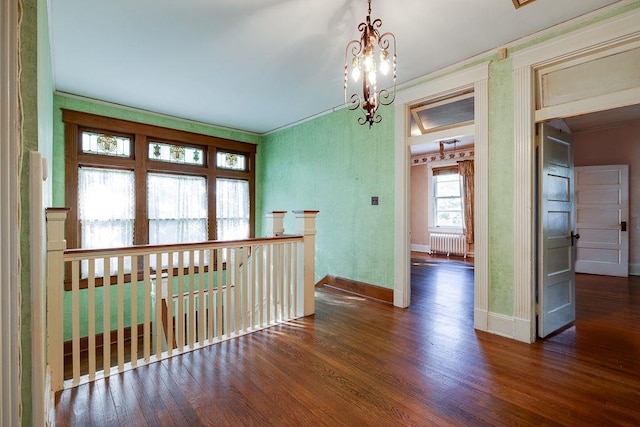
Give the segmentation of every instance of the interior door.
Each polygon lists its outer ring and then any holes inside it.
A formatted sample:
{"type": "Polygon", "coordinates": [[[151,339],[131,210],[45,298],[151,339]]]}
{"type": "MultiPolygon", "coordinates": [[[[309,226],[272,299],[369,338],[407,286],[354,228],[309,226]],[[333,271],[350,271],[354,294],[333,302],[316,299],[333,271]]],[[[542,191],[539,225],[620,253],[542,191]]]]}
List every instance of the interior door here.
{"type": "Polygon", "coordinates": [[[581,237],[577,244],[577,257],[575,266],[576,272],[593,274],[628,277],[629,242],[628,233],[628,165],[613,165],[609,166],[597,166],[575,167],[576,230],[581,237]]]}
{"type": "Polygon", "coordinates": [[[571,136],[543,123],[540,131],[538,174],[539,217],[538,266],[538,336],[543,337],[575,321],[575,276],[574,263],[576,250],[573,229],[574,218],[573,207],[573,152],[571,136]]]}

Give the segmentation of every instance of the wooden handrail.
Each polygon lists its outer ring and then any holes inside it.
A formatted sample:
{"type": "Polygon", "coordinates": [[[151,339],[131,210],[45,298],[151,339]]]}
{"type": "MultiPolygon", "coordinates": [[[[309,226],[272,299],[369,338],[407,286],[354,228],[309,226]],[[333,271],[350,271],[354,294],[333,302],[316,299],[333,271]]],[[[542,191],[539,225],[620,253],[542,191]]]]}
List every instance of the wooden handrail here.
{"type": "Polygon", "coordinates": [[[189,243],[184,243],[160,245],[137,245],[125,247],[94,249],[79,248],[73,249],[66,249],[64,252],[64,261],[70,261],[100,258],[108,256],[122,256],[154,254],[160,252],[173,252],[194,250],[232,248],[265,244],[272,242],[278,243],[293,242],[303,242],[303,236],[299,235],[288,235],[268,238],[254,238],[241,240],[225,241],[209,241],[189,243]]]}

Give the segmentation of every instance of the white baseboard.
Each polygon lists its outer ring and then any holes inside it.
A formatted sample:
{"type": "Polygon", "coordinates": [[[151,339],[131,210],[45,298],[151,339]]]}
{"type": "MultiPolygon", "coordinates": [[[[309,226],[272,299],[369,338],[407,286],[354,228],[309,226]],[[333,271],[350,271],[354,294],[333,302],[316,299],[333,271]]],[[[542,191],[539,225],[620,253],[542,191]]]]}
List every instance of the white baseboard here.
{"type": "Polygon", "coordinates": [[[629,264],[629,275],[638,276],[640,276],[640,264],[629,264]]]}
{"type": "Polygon", "coordinates": [[[495,313],[488,313],[488,332],[509,338],[514,339],[514,330],[515,328],[514,323],[514,318],[509,316],[504,315],[495,313]]]}
{"type": "Polygon", "coordinates": [[[407,308],[408,306],[405,302],[405,292],[401,289],[395,288],[394,291],[394,296],[393,305],[397,307],[403,308],[407,308]]]}
{"type": "Polygon", "coordinates": [[[430,251],[430,245],[423,245],[415,244],[411,244],[411,251],[429,253],[430,251]]]}
{"type": "Polygon", "coordinates": [[[531,320],[527,319],[518,318],[514,318],[514,339],[523,342],[528,343],[532,343],[536,340],[535,331],[535,325],[532,325],[531,320]]]}
{"type": "Polygon", "coordinates": [[[474,311],[474,328],[478,330],[484,331],[488,331],[488,313],[486,310],[476,309],[474,311]]]}

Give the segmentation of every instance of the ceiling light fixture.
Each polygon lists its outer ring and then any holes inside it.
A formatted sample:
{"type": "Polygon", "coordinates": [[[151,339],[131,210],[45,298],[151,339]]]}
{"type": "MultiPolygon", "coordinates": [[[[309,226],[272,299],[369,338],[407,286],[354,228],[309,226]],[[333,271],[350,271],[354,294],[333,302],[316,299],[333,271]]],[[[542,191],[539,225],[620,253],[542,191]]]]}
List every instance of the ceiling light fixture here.
{"type": "Polygon", "coordinates": [[[361,34],[360,39],[351,40],[347,45],[345,50],[344,83],[345,106],[351,110],[362,108],[363,116],[358,118],[358,122],[362,125],[368,123],[370,128],[374,123],[378,123],[383,119],[377,112],[379,105],[389,105],[395,100],[396,80],[396,46],[395,35],[390,32],[380,34],[379,29],[383,22],[379,19],[371,20],[371,0],[368,0],[368,12],[365,22],[361,22],[358,26],[358,30],[361,34]],[[362,77],[362,95],[355,93],[348,95],[349,75],[355,85],[362,77]]]}
{"type": "Polygon", "coordinates": [[[444,156],[445,145],[448,145],[453,144],[454,146],[453,150],[455,151],[456,149],[456,144],[461,141],[454,139],[449,139],[451,140],[447,140],[439,141],[439,147],[440,155],[443,156],[444,156]]]}

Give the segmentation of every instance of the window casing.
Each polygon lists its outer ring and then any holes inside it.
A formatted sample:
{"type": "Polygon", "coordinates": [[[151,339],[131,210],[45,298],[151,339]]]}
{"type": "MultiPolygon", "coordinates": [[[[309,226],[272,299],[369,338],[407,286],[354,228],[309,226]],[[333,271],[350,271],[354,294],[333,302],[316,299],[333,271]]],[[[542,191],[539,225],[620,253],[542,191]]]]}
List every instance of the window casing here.
{"type": "Polygon", "coordinates": [[[63,109],[63,121],[65,125],[65,201],[70,210],[67,221],[67,244],[68,248],[116,246],[124,243],[137,245],[175,243],[190,241],[216,240],[219,236],[217,222],[227,220],[215,215],[222,209],[216,189],[219,179],[239,184],[246,193],[243,199],[243,232],[233,234],[239,238],[254,237],[255,189],[255,145],[224,139],[63,109]],[[92,226],[100,226],[100,222],[121,223],[132,232],[131,239],[111,242],[91,241],[86,232],[92,226]],[[81,197],[94,201],[87,204],[97,206],[103,205],[106,209],[81,209],[81,197]],[[231,159],[233,167],[220,167],[217,159],[221,156],[231,159]],[[88,177],[96,178],[99,185],[85,182],[88,177]],[[176,203],[165,203],[169,199],[176,203]],[[110,204],[119,205],[111,209],[110,204]]]}

